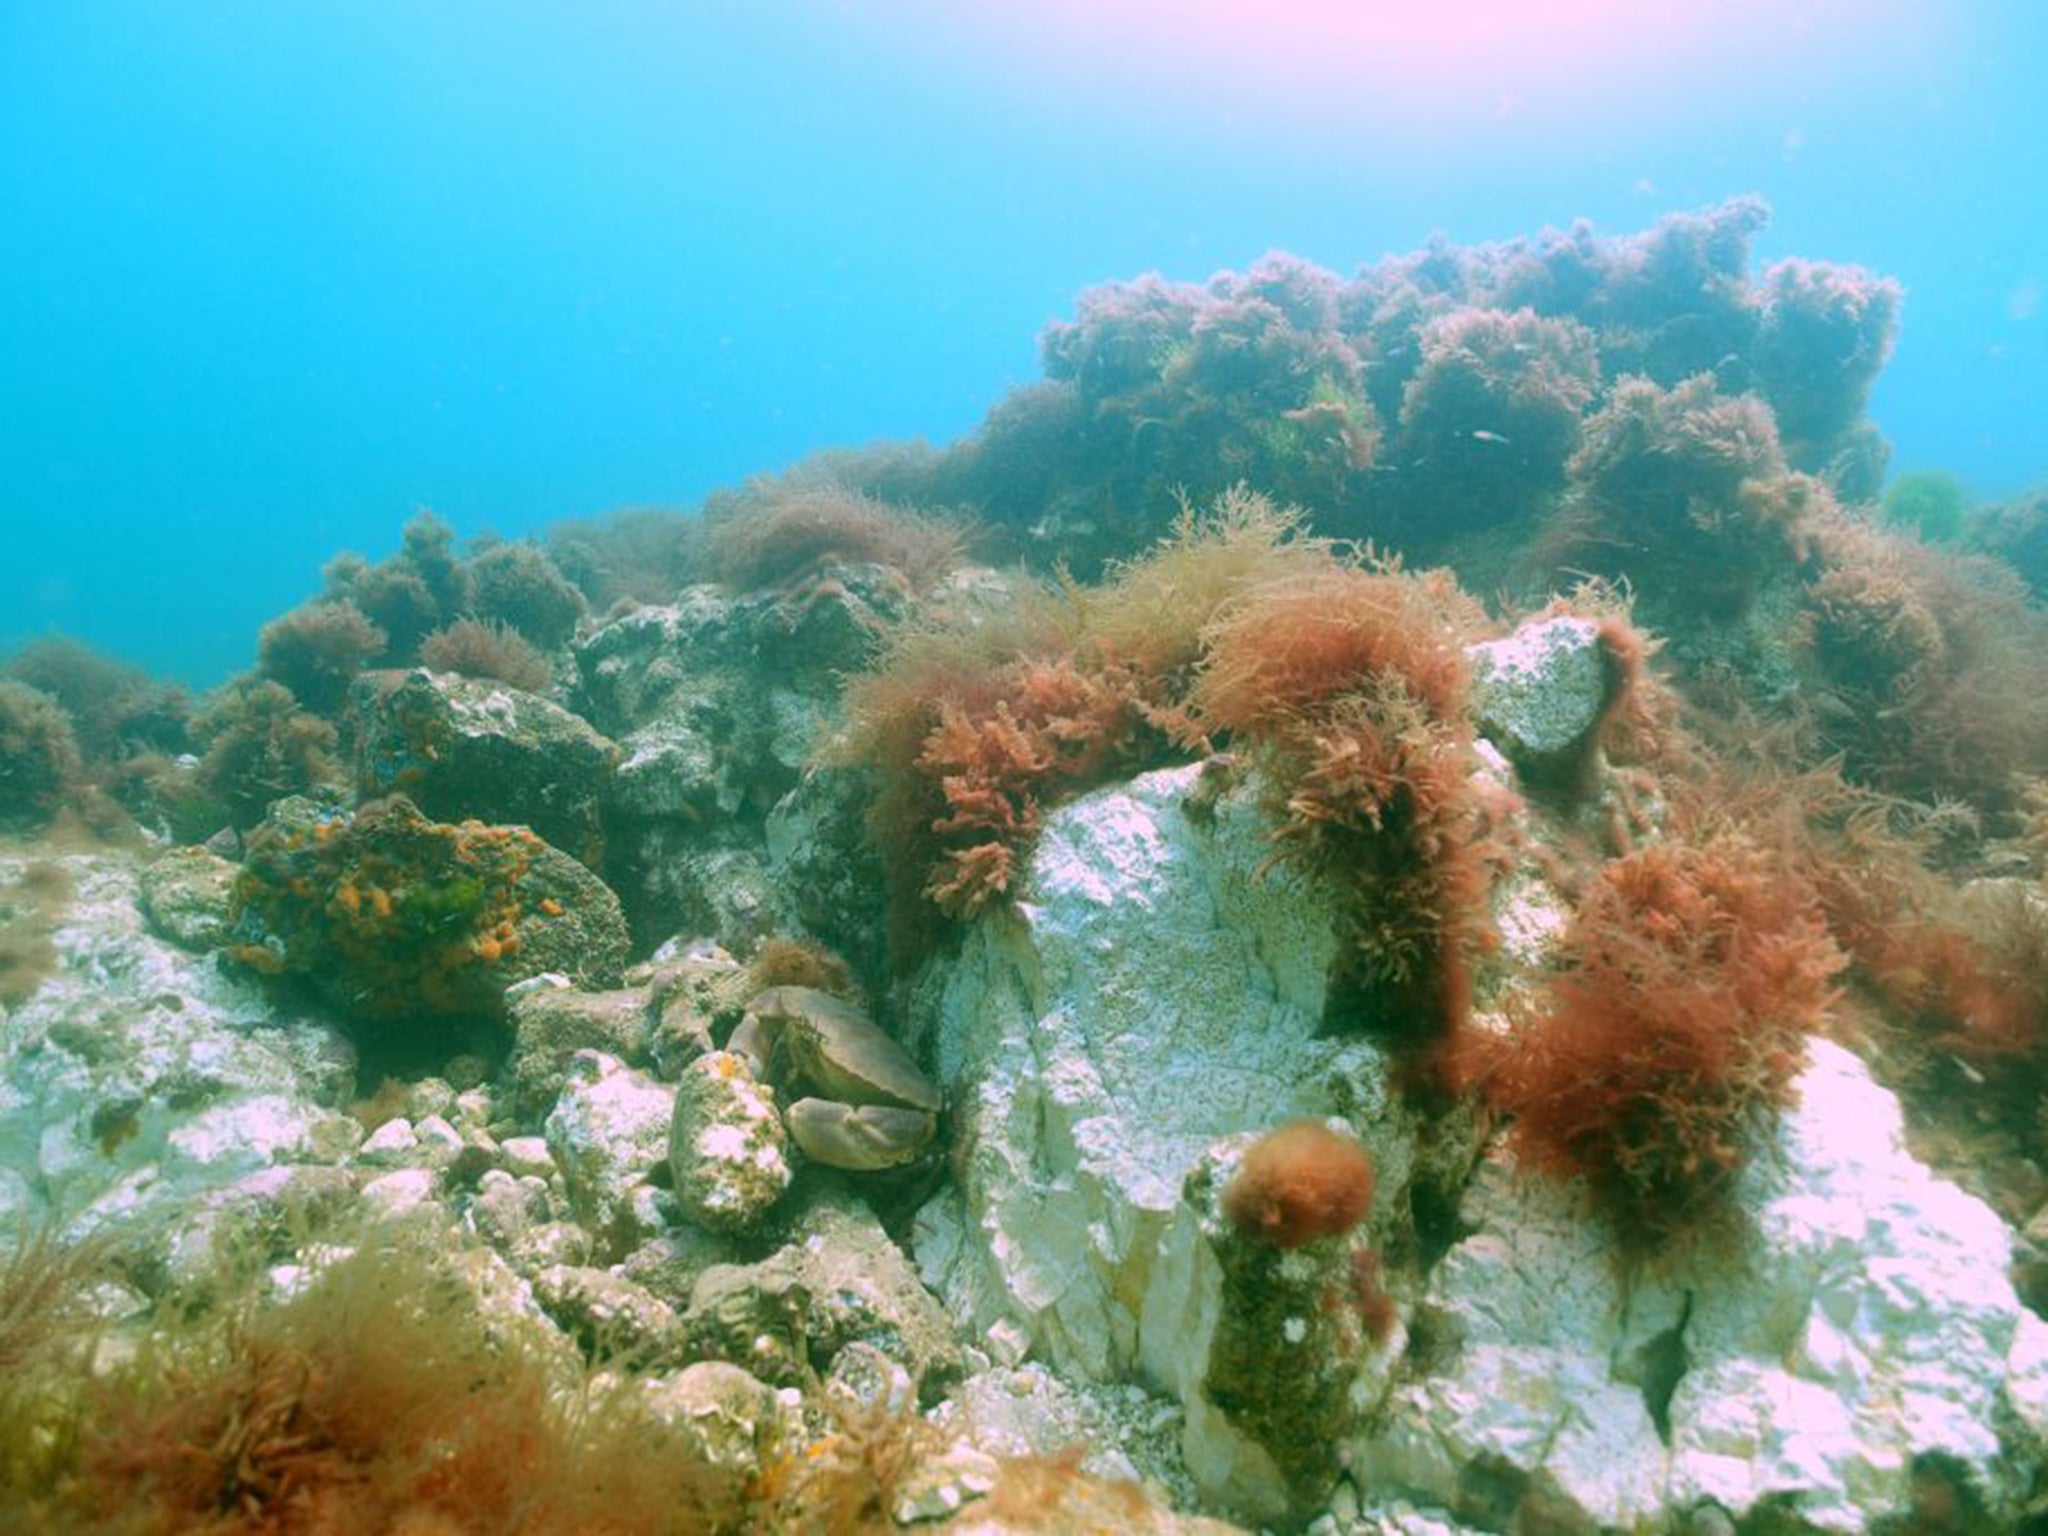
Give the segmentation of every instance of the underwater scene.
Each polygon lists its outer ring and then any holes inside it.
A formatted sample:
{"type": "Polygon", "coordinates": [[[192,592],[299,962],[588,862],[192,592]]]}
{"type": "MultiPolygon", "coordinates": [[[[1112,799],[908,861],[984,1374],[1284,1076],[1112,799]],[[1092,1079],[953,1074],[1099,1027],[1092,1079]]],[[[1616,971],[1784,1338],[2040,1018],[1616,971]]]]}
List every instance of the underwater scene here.
{"type": "Polygon", "coordinates": [[[1204,0],[763,0],[759,5],[104,4],[0,7],[0,933],[0,1532],[299,1536],[1312,1535],[1317,1536],[2010,1536],[2048,1532],[2048,159],[2048,13],[2000,3],[1204,0]]]}

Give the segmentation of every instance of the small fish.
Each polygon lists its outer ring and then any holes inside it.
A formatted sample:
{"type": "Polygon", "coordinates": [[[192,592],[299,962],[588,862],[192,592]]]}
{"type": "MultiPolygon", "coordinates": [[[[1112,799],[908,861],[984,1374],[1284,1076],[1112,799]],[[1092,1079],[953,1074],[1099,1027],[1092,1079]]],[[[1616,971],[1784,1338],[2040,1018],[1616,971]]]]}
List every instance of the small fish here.
{"type": "Polygon", "coordinates": [[[1506,446],[1510,445],[1510,440],[1504,435],[1485,429],[1476,429],[1471,434],[1472,438],[1478,441],[1506,446]]]}

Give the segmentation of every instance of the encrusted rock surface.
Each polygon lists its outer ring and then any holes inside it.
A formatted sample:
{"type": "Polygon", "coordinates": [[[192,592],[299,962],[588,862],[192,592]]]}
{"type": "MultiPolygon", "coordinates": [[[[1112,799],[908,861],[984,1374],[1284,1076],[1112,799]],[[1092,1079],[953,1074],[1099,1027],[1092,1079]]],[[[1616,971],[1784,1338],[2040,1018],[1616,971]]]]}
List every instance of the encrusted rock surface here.
{"type": "Polygon", "coordinates": [[[564,1179],[569,1202],[576,1215],[602,1241],[626,1248],[665,1222],[648,1176],[665,1167],[676,1091],[600,1052],[580,1051],[572,1058],[565,1086],[544,1126],[547,1142],[564,1179]]]}
{"type": "Polygon", "coordinates": [[[527,826],[553,846],[592,866],[603,857],[602,815],[619,749],[581,718],[548,699],[498,682],[417,668],[404,673],[376,672],[359,677],[350,694],[356,726],[356,776],[359,793],[367,799],[403,790],[428,816],[444,821],[474,820],[527,826]]]}
{"type": "Polygon", "coordinates": [[[0,1023],[0,1226],[56,1212],[82,1229],[115,1222],[146,1231],[179,1221],[196,1199],[274,1166],[341,1160],[353,1149],[362,1129],[338,1110],[353,1082],[353,1052],[331,1028],[284,1013],[254,985],[153,935],[145,926],[139,905],[140,871],[132,854],[68,856],[61,861],[74,886],[74,899],[52,935],[60,968],[0,1023]]]}
{"type": "Polygon", "coordinates": [[[772,1090],[756,1082],[746,1058],[719,1050],[697,1058],[685,1067],[677,1082],[668,1151],[676,1204],[689,1218],[715,1231],[738,1231],[753,1227],[788,1189],[792,1175],[785,1132],[772,1090]]]}
{"type": "Polygon", "coordinates": [[[1614,684],[1613,668],[1595,620],[1570,614],[1531,621],[1504,638],[1470,647],[1467,653],[1473,665],[1473,714],[1479,730],[1514,761],[1524,774],[1538,779],[1567,772],[1587,747],[1609,701],[1614,684]]]}
{"type": "Polygon", "coordinates": [[[829,1372],[838,1352],[856,1340],[878,1345],[908,1370],[920,1393],[932,1393],[960,1374],[964,1362],[953,1319],[924,1288],[902,1252],[858,1205],[818,1201],[792,1220],[793,1238],[769,1258],[751,1265],[715,1265],[696,1279],[684,1324],[692,1346],[703,1354],[731,1361],[778,1385],[792,1385],[829,1372]]]}
{"type": "Polygon", "coordinates": [[[138,895],[141,909],[154,932],[192,953],[205,953],[226,943],[232,924],[232,893],[239,867],[199,846],[169,849],[140,870],[138,895]]]}
{"type": "Polygon", "coordinates": [[[522,1123],[538,1124],[553,1106],[566,1081],[570,1061],[578,1050],[597,1050],[639,1066],[647,1060],[651,1025],[649,1001],[644,989],[626,988],[592,992],[575,989],[564,976],[535,977],[508,997],[508,1010],[514,1037],[509,1067],[511,1113],[522,1123]]]}

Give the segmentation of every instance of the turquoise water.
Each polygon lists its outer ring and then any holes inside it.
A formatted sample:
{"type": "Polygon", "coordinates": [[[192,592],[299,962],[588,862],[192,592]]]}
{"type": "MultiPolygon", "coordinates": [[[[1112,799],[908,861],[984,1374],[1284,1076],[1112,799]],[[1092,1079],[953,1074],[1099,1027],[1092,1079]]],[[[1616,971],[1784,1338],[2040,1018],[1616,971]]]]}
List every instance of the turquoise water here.
{"type": "Polygon", "coordinates": [[[200,685],[249,665],[257,626],[318,587],[318,565],[340,547],[387,554],[411,511],[431,505],[461,531],[517,534],[624,504],[676,505],[827,444],[964,433],[1008,386],[1036,377],[1035,333],[1089,284],[1152,269],[1195,279],[1281,246],[1341,271],[1427,238],[1497,239],[1587,215],[1610,233],[1752,190],[1775,208],[1757,252],[1859,262],[1901,278],[1908,292],[1902,341],[1871,405],[1901,467],[1948,466],[1982,496],[2007,496],[2046,477],[2048,116],[2038,105],[2048,11],[2022,4],[1715,5],[1682,26],[1595,1],[1548,7],[1524,34],[1501,4],[1441,5],[1408,29],[1376,34],[1334,3],[1125,5],[1104,22],[1079,5],[801,4],[30,4],[4,0],[0,30],[0,645],[56,628],[200,685]]]}

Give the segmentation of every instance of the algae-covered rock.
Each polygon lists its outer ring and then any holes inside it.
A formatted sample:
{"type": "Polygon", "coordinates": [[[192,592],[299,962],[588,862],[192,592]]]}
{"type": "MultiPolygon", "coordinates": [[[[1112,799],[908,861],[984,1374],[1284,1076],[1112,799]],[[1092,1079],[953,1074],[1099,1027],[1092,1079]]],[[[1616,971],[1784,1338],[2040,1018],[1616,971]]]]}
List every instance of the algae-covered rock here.
{"type": "Polygon", "coordinates": [[[684,1068],[677,1084],[668,1153],[676,1202],[687,1217],[715,1231],[742,1231],[754,1225],[788,1188],[792,1177],[785,1132],[771,1091],[758,1084],[746,1059],[722,1050],[701,1056],[684,1068]]]}
{"type": "Polygon", "coordinates": [[[629,942],[618,900],[589,870],[524,827],[433,823],[405,796],[391,796],[345,816],[296,797],[278,802],[250,839],[236,894],[233,957],[261,971],[307,976],[343,1013],[358,1019],[502,1016],[506,987],[533,976],[556,971],[593,990],[617,983],[629,942]]]}
{"type": "Polygon", "coordinates": [[[237,865],[201,847],[173,848],[140,871],[138,901],[153,930],[186,950],[202,954],[227,942],[232,926],[234,886],[240,872],[237,865]]]}
{"type": "Polygon", "coordinates": [[[535,1298],[554,1321],[594,1355],[627,1355],[650,1366],[676,1358],[679,1341],[677,1313],[668,1303],[634,1282],[603,1269],[585,1265],[554,1264],[532,1276],[535,1298]]]}
{"type": "Polygon", "coordinates": [[[549,700],[493,680],[416,669],[405,673],[371,673],[357,679],[350,697],[356,725],[355,770],[358,790],[366,799],[403,791],[430,817],[446,821],[469,819],[529,826],[546,841],[588,864],[603,856],[601,815],[618,749],[584,720],[549,700]]]}
{"type": "Polygon", "coordinates": [[[570,1060],[579,1049],[602,1051],[633,1065],[646,1062],[650,1036],[649,999],[644,989],[622,988],[591,992],[563,985],[546,985],[547,978],[539,978],[514,990],[507,1005],[515,1039],[509,1068],[512,1091],[510,1111],[522,1123],[537,1123],[552,1106],[565,1081],[570,1060]]]}

